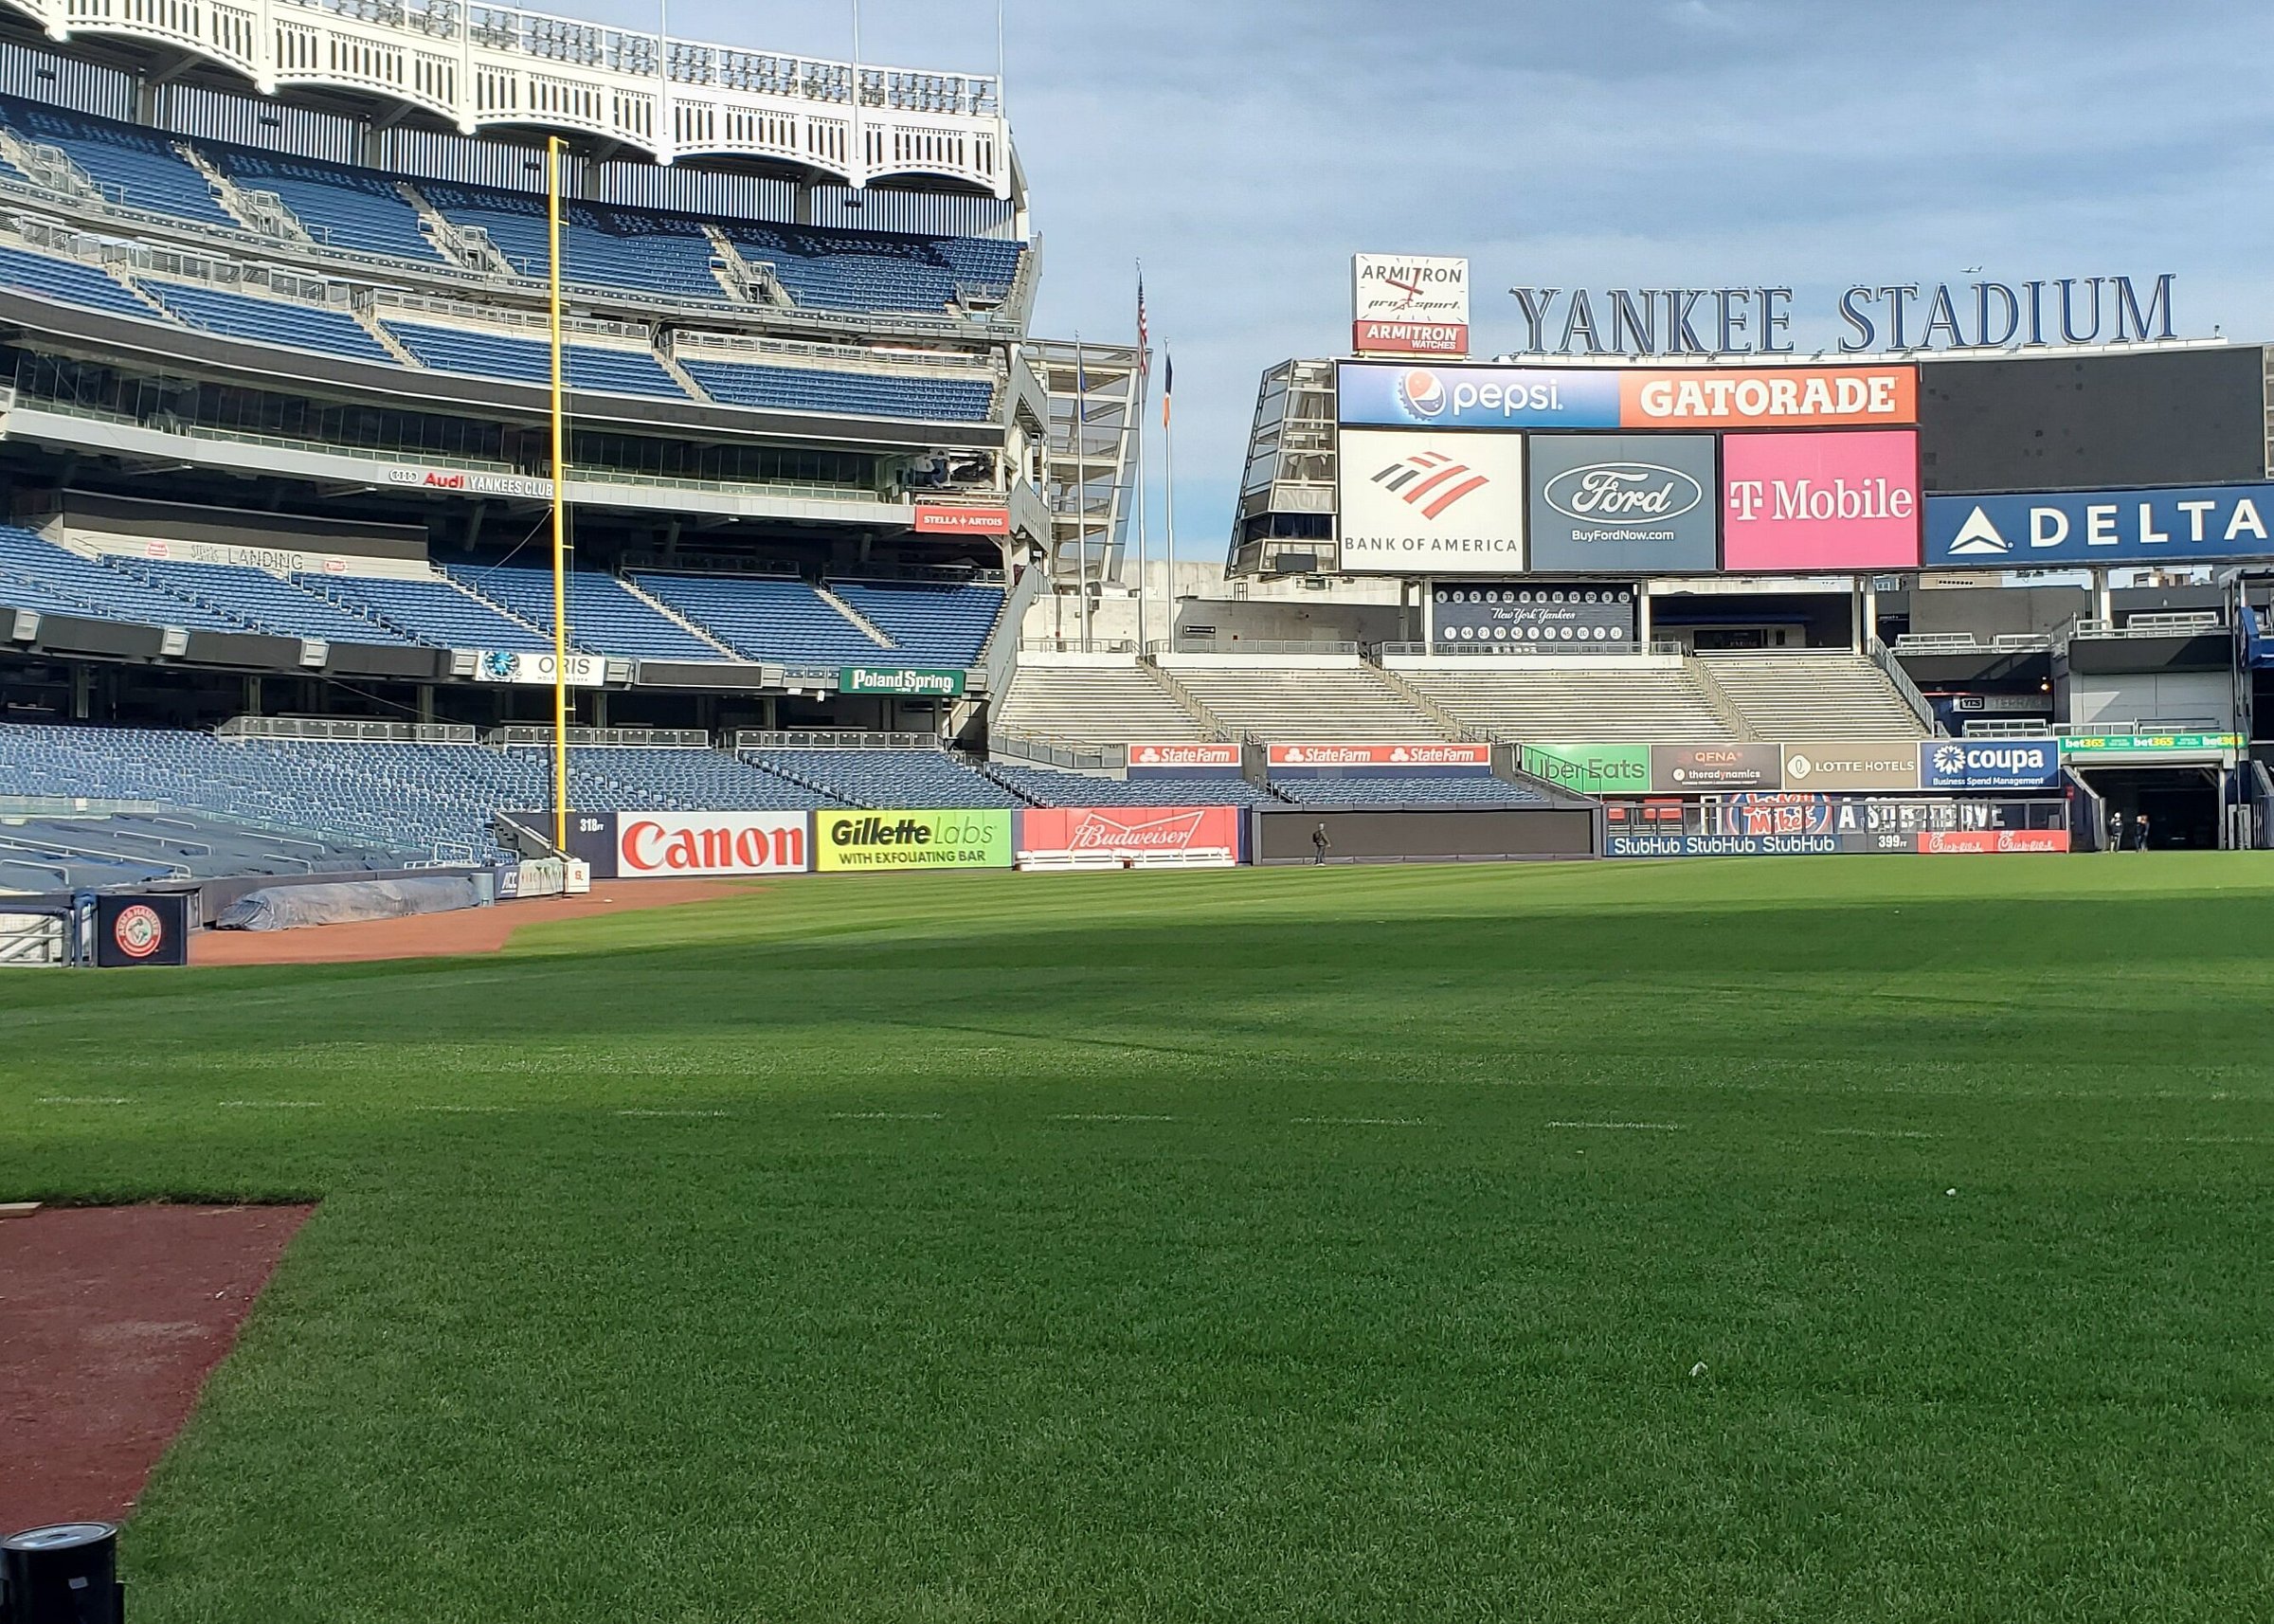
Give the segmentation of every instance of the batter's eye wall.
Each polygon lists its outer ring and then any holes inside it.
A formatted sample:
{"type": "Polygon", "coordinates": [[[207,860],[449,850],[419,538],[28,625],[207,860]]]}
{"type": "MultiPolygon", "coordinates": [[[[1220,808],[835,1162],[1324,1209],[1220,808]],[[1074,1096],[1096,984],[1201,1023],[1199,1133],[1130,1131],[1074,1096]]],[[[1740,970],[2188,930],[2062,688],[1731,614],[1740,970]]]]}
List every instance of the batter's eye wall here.
{"type": "Polygon", "coordinates": [[[2159,352],[1930,362],[1921,366],[1920,425],[1922,489],[1929,493],[1970,495],[2257,481],[2268,478],[2265,350],[2241,346],[2159,352]]]}

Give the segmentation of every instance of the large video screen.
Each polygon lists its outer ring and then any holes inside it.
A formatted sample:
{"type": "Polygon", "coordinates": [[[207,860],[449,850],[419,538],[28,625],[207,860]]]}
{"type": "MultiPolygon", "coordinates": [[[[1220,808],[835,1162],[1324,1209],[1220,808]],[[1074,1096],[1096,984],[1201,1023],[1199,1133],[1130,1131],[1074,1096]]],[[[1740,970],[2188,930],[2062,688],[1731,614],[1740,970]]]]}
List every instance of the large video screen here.
{"type": "Polygon", "coordinates": [[[2267,477],[2264,352],[2256,345],[2153,352],[1929,362],[1921,369],[1920,415],[1922,482],[1927,493],[1984,494],[2256,481],[2267,477]]]}

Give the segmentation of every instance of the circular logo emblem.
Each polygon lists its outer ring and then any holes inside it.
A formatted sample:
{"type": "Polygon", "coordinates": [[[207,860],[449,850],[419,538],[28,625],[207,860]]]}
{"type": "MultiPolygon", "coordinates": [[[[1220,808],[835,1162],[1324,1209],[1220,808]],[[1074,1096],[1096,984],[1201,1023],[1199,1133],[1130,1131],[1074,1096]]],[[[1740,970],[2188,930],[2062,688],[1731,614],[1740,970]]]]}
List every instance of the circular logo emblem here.
{"type": "Polygon", "coordinates": [[[1804,755],[1795,754],[1788,758],[1786,765],[1786,773],[1796,781],[1804,781],[1814,773],[1814,763],[1804,755]]]}
{"type": "Polygon", "coordinates": [[[120,911],[115,921],[113,930],[115,943],[121,952],[134,959],[147,959],[164,945],[164,929],[162,920],[156,911],[147,905],[135,904],[120,911]]]}
{"type": "Polygon", "coordinates": [[[1442,381],[1435,373],[1425,369],[1414,369],[1403,373],[1399,379],[1398,391],[1401,404],[1416,416],[1424,419],[1434,419],[1442,413],[1447,403],[1446,389],[1442,381]]]}

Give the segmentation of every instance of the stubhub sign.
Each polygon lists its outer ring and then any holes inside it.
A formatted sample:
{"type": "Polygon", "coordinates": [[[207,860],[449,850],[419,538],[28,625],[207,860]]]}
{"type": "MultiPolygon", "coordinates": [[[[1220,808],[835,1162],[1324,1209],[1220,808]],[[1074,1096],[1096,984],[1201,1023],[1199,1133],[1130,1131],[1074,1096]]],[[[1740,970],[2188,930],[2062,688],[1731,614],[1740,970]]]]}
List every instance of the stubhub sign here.
{"type": "Polygon", "coordinates": [[[2050,737],[2036,739],[1937,739],[1919,742],[1920,785],[1927,789],[1970,791],[2051,789],[2057,782],[2060,765],[2058,740],[2050,737]]]}
{"type": "Polygon", "coordinates": [[[2175,563],[2274,556],[2274,484],[2262,484],[1982,496],[1932,496],[1925,504],[1925,567],[1948,568],[2017,568],[2114,563],[2175,563]]]}

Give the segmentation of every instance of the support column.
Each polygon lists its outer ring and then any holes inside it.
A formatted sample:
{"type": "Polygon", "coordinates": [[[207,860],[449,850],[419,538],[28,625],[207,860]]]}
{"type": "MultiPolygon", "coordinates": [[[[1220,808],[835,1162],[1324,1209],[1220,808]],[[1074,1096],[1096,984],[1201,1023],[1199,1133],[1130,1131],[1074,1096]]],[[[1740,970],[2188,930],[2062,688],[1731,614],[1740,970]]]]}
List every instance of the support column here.
{"type": "Polygon", "coordinates": [[[603,688],[592,691],[591,700],[593,726],[603,728],[609,726],[608,712],[609,692],[603,688]]]}
{"type": "Polygon", "coordinates": [[[1421,641],[1425,656],[1435,654],[1435,598],[1433,578],[1423,577],[1420,582],[1421,603],[1421,641]]]}
{"type": "Polygon", "coordinates": [[[422,724],[432,725],[436,720],[434,686],[430,683],[418,685],[416,701],[419,719],[422,724]]]}
{"type": "Polygon", "coordinates": [[[1863,625],[1864,646],[1867,650],[1872,640],[1876,639],[1877,610],[1877,598],[1876,587],[1867,579],[1863,594],[1863,625]]]}
{"type": "Polygon", "coordinates": [[[1649,581],[1638,582],[1636,591],[1637,618],[1637,645],[1640,652],[1650,653],[1653,642],[1652,604],[1649,581]]]}
{"type": "Polygon", "coordinates": [[[1851,577],[1851,651],[1861,656],[1866,650],[1864,618],[1865,590],[1862,577],[1851,577]]]}
{"type": "Polygon", "coordinates": [[[2098,568],[2093,571],[2094,609],[2094,618],[2103,622],[2113,622],[2112,599],[2109,571],[2104,568],[2098,568]]]}

